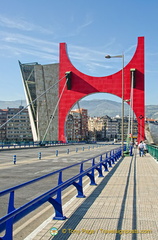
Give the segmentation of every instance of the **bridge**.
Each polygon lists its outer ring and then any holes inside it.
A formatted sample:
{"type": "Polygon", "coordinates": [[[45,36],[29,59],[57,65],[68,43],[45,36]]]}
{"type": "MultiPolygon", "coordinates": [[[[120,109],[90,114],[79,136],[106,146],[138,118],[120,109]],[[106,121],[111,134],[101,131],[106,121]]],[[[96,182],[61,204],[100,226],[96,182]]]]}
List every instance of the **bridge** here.
{"type": "MultiPolygon", "coordinates": [[[[157,202],[158,176],[158,165],[156,160],[148,153],[143,157],[139,157],[138,150],[134,149],[133,156],[128,156],[122,157],[120,153],[114,160],[113,153],[121,146],[112,144],[87,145],[83,145],[63,146],[59,147],[55,146],[40,149],[42,153],[42,157],[39,161],[38,156],[39,149],[35,148],[29,149],[13,149],[1,151],[0,161],[1,165],[1,186],[2,192],[7,188],[13,188],[13,186],[41,177],[64,168],[77,163],[79,164],[88,159],[92,159],[96,158],[95,162],[99,168],[95,166],[94,179],[87,175],[83,179],[83,188],[81,192],[82,197],[76,197],[76,191],[75,186],[71,185],[63,191],[62,198],[62,213],[59,217],[57,210],[53,211],[52,204],[45,203],[25,217],[14,224],[13,239],[38,240],[55,239],[130,239],[156,239],[158,232],[157,224],[158,214],[157,202]],[[101,160],[109,160],[113,161],[99,172],[101,160]],[[10,158],[16,153],[17,157],[17,162],[15,166],[10,158]],[[59,155],[55,157],[55,152],[58,147],[59,155]],[[112,154],[107,156],[107,152],[112,154]]],[[[37,197],[50,187],[55,187],[57,183],[50,176],[48,180],[39,185],[35,183],[32,187],[25,187],[23,192],[17,192],[17,196],[14,203],[15,208],[37,197]]],[[[1,220],[7,206],[7,199],[3,195],[1,206],[1,220]]],[[[157,148],[149,145],[149,151],[154,157],[158,159],[157,148]]],[[[72,171],[67,171],[66,179],[78,174],[75,169],[72,175],[72,171]]],[[[93,164],[87,165],[81,170],[94,166],[94,161],[93,164]]],[[[3,238],[4,231],[0,239],[11,239],[13,238],[3,238]]],[[[92,173],[92,169],[87,170],[92,173]]]]}
{"type": "MultiPolygon", "coordinates": [[[[25,149],[19,148],[2,149],[0,158],[1,164],[1,191],[0,196],[2,200],[0,225],[2,234],[0,240],[61,239],[113,239],[117,240],[130,239],[134,240],[145,239],[156,239],[158,233],[157,226],[158,212],[157,208],[158,170],[157,161],[151,155],[157,158],[157,148],[149,146],[150,154],[139,158],[138,150],[134,149],[132,154],[124,156],[125,145],[122,137],[122,145],[102,144],[90,146],[85,145],[45,146],[45,148],[29,147],[25,149]],[[16,159],[11,160],[16,154],[16,159]]],[[[64,126],[67,115],[73,104],[88,94],[99,92],[108,92],[116,95],[124,101],[130,99],[130,103],[138,122],[138,141],[144,139],[144,37],[139,37],[135,54],[129,63],[120,71],[110,76],[98,78],[86,75],[78,71],[71,63],[68,57],[65,43],[60,43],[60,63],[43,66],[37,63],[20,65],[24,83],[34,139],[42,142],[54,140],[66,142],[64,126]],[[122,95],[123,83],[126,85],[122,95]],[[123,75],[125,81],[121,83],[123,75]]]]}

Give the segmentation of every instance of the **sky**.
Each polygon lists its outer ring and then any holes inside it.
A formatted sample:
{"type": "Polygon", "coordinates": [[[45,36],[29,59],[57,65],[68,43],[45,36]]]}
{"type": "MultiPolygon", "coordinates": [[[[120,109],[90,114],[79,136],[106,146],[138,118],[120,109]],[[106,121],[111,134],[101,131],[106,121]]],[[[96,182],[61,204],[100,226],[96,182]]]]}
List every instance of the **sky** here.
{"type": "MultiPolygon", "coordinates": [[[[25,63],[37,62],[41,64],[59,63],[59,43],[63,42],[67,43],[68,54],[72,63],[77,69],[86,74],[93,76],[106,76],[114,73],[120,70],[122,66],[121,59],[105,59],[105,54],[116,55],[124,53],[125,57],[125,65],[130,61],[136,49],[137,42],[137,38],[141,36],[145,36],[145,101],[146,105],[158,105],[158,13],[157,15],[158,4],[158,0],[110,0],[100,0],[96,1],[92,0],[32,0],[25,1],[13,0],[0,0],[0,100],[4,101],[13,100],[21,100],[25,99],[20,69],[18,61],[25,63]]],[[[122,101],[117,97],[110,94],[100,94],[89,95],[86,99],[104,98],[110,100],[122,101]]]]}

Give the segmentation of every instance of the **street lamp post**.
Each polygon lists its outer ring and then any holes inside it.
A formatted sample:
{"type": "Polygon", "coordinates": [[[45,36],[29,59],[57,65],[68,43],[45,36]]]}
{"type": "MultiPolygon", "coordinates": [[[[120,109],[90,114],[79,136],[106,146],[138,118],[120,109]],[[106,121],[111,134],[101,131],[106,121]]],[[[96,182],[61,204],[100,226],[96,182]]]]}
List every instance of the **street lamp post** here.
{"type": "Polygon", "coordinates": [[[122,58],[122,130],[121,134],[122,146],[122,156],[124,156],[124,54],[120,55],[112,56],[111,55],[107,55],[104,57],[108,59],[113,58],[122,58]]]}

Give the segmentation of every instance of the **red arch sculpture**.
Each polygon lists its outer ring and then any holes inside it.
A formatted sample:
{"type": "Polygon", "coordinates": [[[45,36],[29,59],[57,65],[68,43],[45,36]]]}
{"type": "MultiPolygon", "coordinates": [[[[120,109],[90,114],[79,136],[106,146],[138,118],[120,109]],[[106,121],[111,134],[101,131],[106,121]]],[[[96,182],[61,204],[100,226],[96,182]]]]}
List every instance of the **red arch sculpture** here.
{"type": "MultiPolygon", "coordinates": [[[[87,75],[77,70],[72,64],[68,56],[66,47],[66,43],[60,43],[60,51],[59,74],[59,79],[61,79],[67,71],[71,71],[71,90],[67,90],[66,87],[64,91],[61,99],[59,105],[58,112],[59,110],[58,135],[58,139],[65,142],[66,138],[65,137],[64,127],[67,115],[69,111],[76,102],[87,95],[93,93],[97,93],[101,92],[110,93],[122,98],[122,69],[116,73],[112,75],[100,77],[95,77],[87,75]]],[[[135,74],[135,86],[133,90],[133,100],[134,98],[133,106],[133,110],[136,116],[138,123],[138,141],[145,139],[144,122],[145,105],[144,100],[144,37],[138,37],[137,47],[135,53],[132,58],[130,62],[124,67],[124,99],[130,99],[131,83],[131,74],[130,69],[136,69],[135,74]]],[[[64,78],[59,84],[59,96],[60,96],[66,80],[64,78]]]]}

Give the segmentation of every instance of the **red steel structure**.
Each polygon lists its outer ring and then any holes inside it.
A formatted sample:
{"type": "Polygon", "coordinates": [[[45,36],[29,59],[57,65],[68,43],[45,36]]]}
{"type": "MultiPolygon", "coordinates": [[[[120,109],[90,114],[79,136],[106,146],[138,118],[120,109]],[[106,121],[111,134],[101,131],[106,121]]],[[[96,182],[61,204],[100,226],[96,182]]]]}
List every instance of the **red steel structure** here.
{"type": "MultiPolygon", "coordinates": [[[[122,69],[114,74],[108,76],[98,77],[90,76],[83,73],[76,69],[72,64],[68,56],[67,52],[66,43],[60,43],[60,51],[59,74],[59,80],[63,77],[66,72],[71,72],[71,91],[65,88],[60,101],[58,110],[59,115],[58,130],[58,140],[66,142],[65,133],[65,124],[66,118],[70,110],[77,101],[90,94],[95,93],[103,92],[113,94],[121,98],[122,98],[122,69]]],[[[138,123],[138,141],[144,140],[145,136],[144,123],[145,105],[144,92],[144,37],[138,37],[138,40],[136,50],[131,60],[124,68],[124,99],[130,99],[131,87],[131,69],[135,69],[135,74],[133,94],[133,110],[137,119],[138,123]]],[[[65,84],[66,78],[59,82],[59,97],[63,89],[65,84]]]]}

